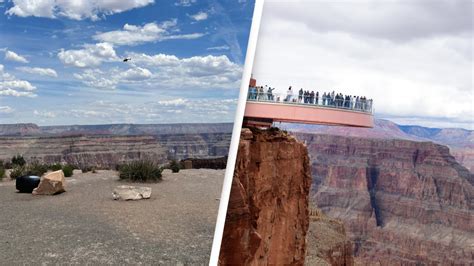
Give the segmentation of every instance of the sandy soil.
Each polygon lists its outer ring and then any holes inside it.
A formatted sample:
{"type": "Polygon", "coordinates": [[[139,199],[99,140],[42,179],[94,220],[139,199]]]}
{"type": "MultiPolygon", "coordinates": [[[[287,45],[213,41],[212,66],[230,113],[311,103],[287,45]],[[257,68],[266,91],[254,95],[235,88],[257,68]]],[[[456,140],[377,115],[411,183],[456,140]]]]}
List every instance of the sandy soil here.
{"type": "Polygon", "coordinates": [[[46,265],[59,264],[110,264],[121,265],[126,264],[207,265],[209,258],[222,183],[224,176],[224,170],[193,169],[194,170],[182,170],[177,175],[165,170],[163,182],[142,184],[118,181],[115,171],[100,171],[96,173],[77,173],[72,177],[67,179],[67,192],[54,196],[38,196],[16,193],[15,182],[11,180],[0,182],[0,265],[23,264],[42,264],[46,265]],[[115,186],[123,184],[140,185],[152,187],[152,195],[150,199],[137,201],[113,201],[111,192],[115,186]]]}

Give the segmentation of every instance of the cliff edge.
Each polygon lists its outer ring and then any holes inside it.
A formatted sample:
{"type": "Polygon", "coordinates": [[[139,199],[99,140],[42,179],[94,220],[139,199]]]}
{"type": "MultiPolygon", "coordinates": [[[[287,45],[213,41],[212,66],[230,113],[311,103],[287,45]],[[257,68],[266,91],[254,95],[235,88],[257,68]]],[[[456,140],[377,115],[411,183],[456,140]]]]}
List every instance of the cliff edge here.
{"type": "Polygon", "coordinates": [[[311,174],[308,153],[305,145],[286,133],[275,129],[263,130],[243,128],[241,137],[227,215],[219,261],[221,265],[231,264],[244,265],[303,265],[305,260],[306,246],[306,237],[309,226],[309,193],[311,185],[311,174]]]}

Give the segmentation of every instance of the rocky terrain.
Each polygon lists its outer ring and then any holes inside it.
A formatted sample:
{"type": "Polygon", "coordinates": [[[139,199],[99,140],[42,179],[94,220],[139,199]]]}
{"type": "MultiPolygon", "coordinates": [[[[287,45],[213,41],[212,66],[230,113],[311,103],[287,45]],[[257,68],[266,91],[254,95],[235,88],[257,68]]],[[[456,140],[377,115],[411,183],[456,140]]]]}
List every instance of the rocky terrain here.
{"type": "Polygon", "coordinates": [[[452,129],[430,128],[418,126],[406,126],[398,125],[390,121],[381,119],[375,119],[375,124],[374,128],[357,128],[337,126],[325,126],[294,124],[282,124],[281,128],[294,132],[302,132],[320,134],[334,135],[366,138],[375,139],[398,139],[418,141],[424,142],[429,141],[448,146],[452,155],[455,157],[458,162],[474,173],[474,131],[462,129],[452,129]]]}
{"type": "Polygon", "coordinates": [[[385,265],[392,264],[416,265],[421,263],[426,264],[451,265],[473,265],[474,259],[474,176],[451,155],[448,147],[430,142],[408,140],[361,137],[303,133],[294,133],[298,139],[307,145],[311,159],[313,182],[311,192],[311,202],[317,205],[329,217],[342,220],[352,243],[356,263],[385,265]]]}
{"type": "Polygon", "coordinates": [[[304,145],[282,131],[264,131],[243,129],[241,137],[227,215],[219,260],[221,265],[233,264],[238,265],[302,265],[305,259],[306,245],[306,236],[309,225],[309,209],[308,200],[311,181],[308,153],[304,145]]]}
{"type": "Polygon", "coordinates": [[[233,125],[232,123],[219,123],[197,124],[116,124],[94,125],[75,125],[53,126],[40,126],[30,123],[20,124],[0,124],[0,136],[52,136],[89,135],[149,135],[172,134],[190,134],[213,133],[231,133],[233,125]]]}
{"type": "Polygon", "coordinates": [[[174,174],[167,170],[163,171],[163,181],[156,183],[135,183],[119,181],[116,172],[100,170],[96,173],[82,173],[76,170],[72,177],[66,179],[66,192],[55,196],[34,196],[30,194],[16,193],[15,182],[8,179],[0,180],[0,265],[62,265],[66,264],[85,265],[208,265],[217,213],[224,174],[224,170],[194,169],[183,170],[174,174]],[[146,186],[152,189],[151,198],[137,201],[118,201],[113,199],[112,192],[118,185],[146,186]]]}
{"type": "Polygon", "coordinates": [[[39,127],[33,124],[17,124],[13,125],[0,125],[0,160],[8,161],[13,155],[22,154],[26,159],[49,163],[65,162],[80,166],[93,166],[108,169],[112,169],[118,164],[129,161],[144,158],[164,163],[171,159],[179,160],[187,158],[205,158],[222,157],[227,155],[232,131],[231,124],[181,124],[159,125],[107,125],[39,127]]]}
{"type": "Polygon", "coordinates": [[[331,218],[324,214],[318,208],[312,208],[310,212],[310,223],[307,238],[307,251],[305,261],[305,265],[334,265],[347,266],[354,265],[353,250],[352,242],[348,237],[343,223],[339,220],[331,218]]]}

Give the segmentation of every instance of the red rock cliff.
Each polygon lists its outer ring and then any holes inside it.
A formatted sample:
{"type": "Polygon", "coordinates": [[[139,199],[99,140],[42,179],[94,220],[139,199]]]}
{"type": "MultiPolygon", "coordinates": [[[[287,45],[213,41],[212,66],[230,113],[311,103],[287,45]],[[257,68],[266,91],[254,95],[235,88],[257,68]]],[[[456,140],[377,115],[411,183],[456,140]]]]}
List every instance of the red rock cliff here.
{"type": "Polygon", "coordinates": [[[312,163],[313,185],[311,193],[311,201],[317,205],[329,216],[343,221],[353,242],[356,261],[365,264],[391,265],[395,264],[412,265],[424,264],[447,265],[474,265],[474,177],[468,170],[457,163],[447,147],[429,142],[417,142],[405,140],[390,140],[307,134],[296,134],[298,138],[307,144],[312,163]]]}
{"type": "Polygon", "coordinates": [[[303,265],[305,258],[306,244],[305,240],[309,224],[309,212],[308,207],[311,178],[308,153],[306,147],[292,137],[283,132],[270,130],[264,131],[243,129],[241,137],[224,232],[220,256],[220,264],[255,265],[303,265]]]}

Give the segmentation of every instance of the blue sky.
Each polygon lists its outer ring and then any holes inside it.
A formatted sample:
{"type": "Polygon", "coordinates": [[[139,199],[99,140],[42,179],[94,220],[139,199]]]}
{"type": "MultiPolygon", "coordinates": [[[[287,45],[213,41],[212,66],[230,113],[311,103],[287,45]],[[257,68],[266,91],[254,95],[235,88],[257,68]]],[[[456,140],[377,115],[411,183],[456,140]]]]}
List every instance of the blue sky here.
{"type": "Polygon", "coordinates": [[[254,1],[217,1],[175,0],[171,1],[143,0],[124,1],[118,0],[63,1],[43,0],[22,0],[0,1],[0,123],[21,123],[30,122],[42,125],[123,123],[232,122],[234,115],[254,5],[254,1]],[[129,62],[121,62],[126,57],[132,58],[129,62]]]}

